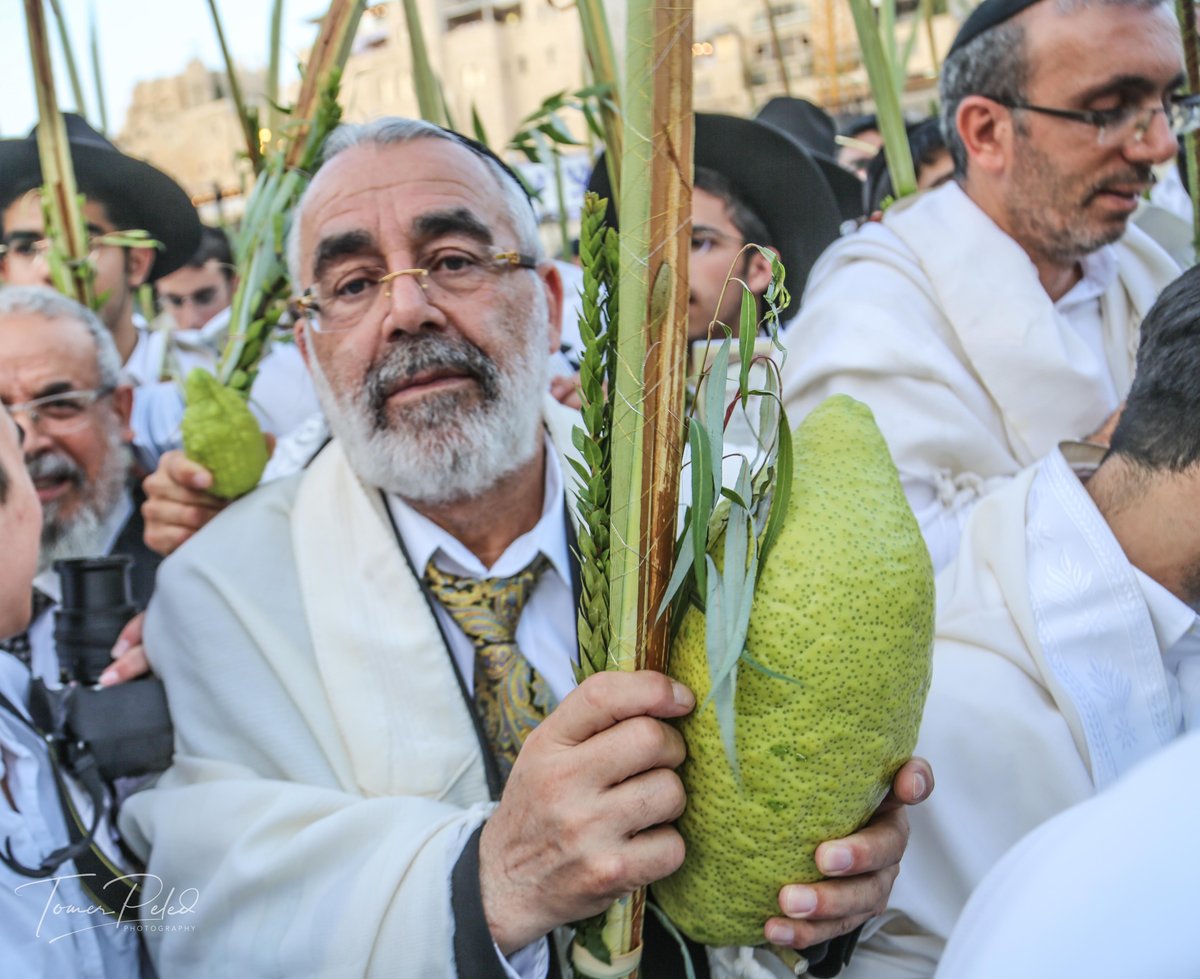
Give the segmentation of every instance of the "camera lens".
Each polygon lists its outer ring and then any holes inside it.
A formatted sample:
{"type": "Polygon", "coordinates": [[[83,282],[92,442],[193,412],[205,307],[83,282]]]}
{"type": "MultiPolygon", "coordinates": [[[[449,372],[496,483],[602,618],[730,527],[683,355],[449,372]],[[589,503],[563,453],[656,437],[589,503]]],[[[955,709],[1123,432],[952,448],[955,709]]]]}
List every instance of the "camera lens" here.
{"type": "Polygon", "coordinates": [[[94,684],[111,661],[110,652],[124,626],[137,612],[131,597],[130,577],[131,558],[122,554],[109,557],[58,561],[53,565],[60,579],[62,600],[55,614],[55,638],[60,664],[69,678],[85,684],[94,684]]]}
{"type": "Polygon", "coordinates": [[[95,609],[103,609],[132,604],[128,571],[132,564],[132,559],[125,555],[115,555],[108,557],[65,560],[56,561],[53,567],[59,577],[62,595],[60,606],[65,609],[81,611],[95,609]]]}

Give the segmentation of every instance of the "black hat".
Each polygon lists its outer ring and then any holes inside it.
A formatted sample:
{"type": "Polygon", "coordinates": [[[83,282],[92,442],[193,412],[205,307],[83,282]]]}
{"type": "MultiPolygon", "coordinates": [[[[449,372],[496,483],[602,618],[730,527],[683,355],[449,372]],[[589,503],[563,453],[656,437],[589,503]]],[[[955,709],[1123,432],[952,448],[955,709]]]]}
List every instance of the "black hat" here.
{"type": "Polygon", "coordinates": [[[804,99],[785,97],[777,97],[770,100],[756,115],[757,120],[777,128],[802,144],[819,166],[836,199],[842,220],[853,220],[862,216],[863,183],[860,179],[837,162],[838,149],[835,139],[836,129],[834,121],[822,108],[804,99]]]}
{"type": "Polygon", "coordinates": [[[1005,22],[1034,4],[1039,0],[984,0],[964,21],[947,54],[947,59],[984,32],[1005,22]]]}
{"type": "Polygon", "coordinates": [[[835,157],[837,150],[835,139],[836,129],[833,118],[821,107],[805,99],[782,96],[771,98],[759,111],[754,118],[784,131],[800,142],[811,153],[835,157]]]}
{"type": "MultiPolygon", "coordinates": [[[[175,181],[148,163],[126,156],[75,113],[62,113],[79,190],[88,197],[112,205],[134,223],[135,227],[116,230],[144,230],[163,245],[157,251],[149,279],[154,280],[183,266],[195,252],[200,242],[200,219],[187,194],[175,181]]],[[[0,140],[0,201],[11,202],[15,189],[42,182],[36,126],[25,139],[0,140]]]]}
{"type": "MultiPolygon", "coordinates": [[[[825,248],[839,237],[841,221],[836,202],[820,168],[803,146],[775,128],[753,120],[724,115],[696,113],[694,164],[717,172],[728,178],[737,194],[765,224],[771,239],[766,244],[776,248],[787,273],[786,285],[794,298],[781,317],[789,320],[799,309],[799,299],[811,268],[825,248]]],[[[611,201],[611,187],[603,153],[599,154],[587,188],[611,201]]],[[[615,217],[610,206],[609,222],[615,225],[615,217]]]]}

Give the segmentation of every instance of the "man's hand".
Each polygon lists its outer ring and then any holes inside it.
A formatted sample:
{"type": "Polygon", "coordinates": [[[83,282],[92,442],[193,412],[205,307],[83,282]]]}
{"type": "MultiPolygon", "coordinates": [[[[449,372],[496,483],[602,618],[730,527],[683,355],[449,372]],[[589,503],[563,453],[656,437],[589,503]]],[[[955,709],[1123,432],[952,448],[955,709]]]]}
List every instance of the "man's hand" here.
{"type": "Polygon", "coordinates": [[[590,677],[529,735],[518,756],[496,811],[484,826],[480,841],[480,878],[484,909],[493,940],[507,956],[561,924],[600,913],[615,899],[671,873],[683,862],[685,844],[671,823],[684,811],[685,792],[674,770],[685,758],[684,740],[675,728],[659,719],[685,716],[695,705],[694,695],[685,687],[656,672],[605,672],[590,677]]]}
{"type": "Polygon", "coordinates": [[[145,613],[141,612],[129,621],[121,631],[111,653],[114,663],[101,673],[99,680],[100,686],[108,686],[134,679],[150,671],[144,648],[142,635],[145,613]]]}
{"type": "Polygon", "coordinates": [[[783,947],[806,948],[853,930],[885,909],[910,832],[904,806],[919,803],[928,797],[933,787],[933,774],[928,762],[914,757],[898,771],[889,794],[864,829],[843,839],[822,843],[814,854],[819,870],[830,878],[810,885],[798,884],[783,886],[778,897],[785,917],[770,918],[765,927],[766,940],[783,947]]]}
{"type": "Polygon", "coordinates": [[[580,391],[580,376],[578,372],[571,375],[560,375],[552,377],[550,381],[550,394],[560,403],[577,410],[583,406],[580,391]]]}
{"type": "Polygon", "coordinates": [[[164,556],[169,555],[224,508],[228,502],[205,491],[212,485],[212,475],[203,467],[189,460],[182,451],[174,450],[163,454],[157,469],[143,483],[146,499],[141,508],[144,524],[144,541],[150,549],[164,556]]]}

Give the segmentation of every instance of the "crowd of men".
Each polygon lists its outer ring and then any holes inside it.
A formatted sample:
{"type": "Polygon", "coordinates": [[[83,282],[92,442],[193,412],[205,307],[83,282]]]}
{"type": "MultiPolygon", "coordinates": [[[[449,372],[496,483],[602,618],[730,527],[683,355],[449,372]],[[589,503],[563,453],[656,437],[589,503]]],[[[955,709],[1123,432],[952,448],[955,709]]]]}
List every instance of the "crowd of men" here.
{"type": "MultiPolygon", "coordinates": [[[[420,121],[392,118],[338,128],[290,221],[286,255],[297,300],[294,336],[264,359],[249,402],[273,440],[273,459],[260,487],[232,505],[209,494],[211,475],[180,452],[178,376],[215,363],[228,335],[237,270],[226,234],[204,226],[174,181],[67,117],[102,306],[96,314],[50,289],[35,137],[0,143],[0,529],[7,558],[0,579],[0,961],[17,976],[443,976],[536,979],[567,974],[568,926],[680,866],[683,741],[670,721],[696,708],[693,692],[655,672],[575,678],[578,569],[571,504],[577,396],[564,340],[580,301],[569,265],[547,259],[527,191],[503,161],[474,140],[420,121]],[[164,682],[175,732],[174,763],[147,787],[116,786],[103,798],[48,743],[30,690],[60,682],[55,613],[63,604],[56,561],[128,554],[135,607],[99,683],[106,688],[152,673],[164,682]],[[133,297],[150,281],[170,328],[150,330],[133,297]],[[126,871],[143,889],[120,904],[105,890],[126,871]],[[158,247],[108,243],[105,234],[146,229],[158,247]]],[[[773,99],[755,120],[697,114],[688,338],[698,347],[738,326],[739,280],[762,302],[777,253],[795,299],[783,313],[782,396],[792,425],[830,394],[849,393],[874,410],[939,573],[934,672],[917,752],[862,830],[817,848],[820,883],[784,883],[762,941],[800,950],[814,977],[1193,976],[1199,964],[1181,913],[1200,897],[1196,848],[1169,848],[1190,828],[1200,727],[1200,271],[1182,270],[1161,195],[1185,133],[1200,125],[1200,103],[1187,96],[1175,11],[1162,0],[986,0],[964,23],[942,67],[939,117],[910,128],[921,192],[896,204],[882,160],[849,161],[872,145],[869,120],[843,128],[803,99],[773,99]]],[[[706,948],[686,942],[695,975],[724,979],[792,975],[767,948],[706,948]]],[[[641,974],[654,979],[687,975],[677,943],[648,915],[641,974]]],[[[754,441],[746,410],[729,435],[754,441]]],[[[607,167],[598,159],[591,186],[606,191],[607,167]]]]}

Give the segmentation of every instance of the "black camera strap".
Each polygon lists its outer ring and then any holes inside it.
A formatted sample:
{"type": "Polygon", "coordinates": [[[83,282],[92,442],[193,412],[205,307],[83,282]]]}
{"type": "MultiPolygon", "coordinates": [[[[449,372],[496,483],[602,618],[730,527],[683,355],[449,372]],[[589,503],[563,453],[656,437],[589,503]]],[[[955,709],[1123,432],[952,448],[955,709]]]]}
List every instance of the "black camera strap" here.
{"type": "Polygon", "coordinates": [[[108,914],[116,914],[123,910],[136,907],[134,899],[139,885],[111,861],[94,840],[105,806],[105,788],[94,760],[89,753],[82,754],[71,771],[90,797],[93,809],[91,825],[87,827],[72,798],[53,741],[0,692],[0,706],[31,730],[47,747],[47,753],[70,843],[53,851],[44,858],[37,867],[24,867],[13,855],[10,839],[6,839],[0,861],[16,873],[33,878],[47,878],[66,861],[72,860],[81,876],[79,881],[90,897],[108,914]]]}

